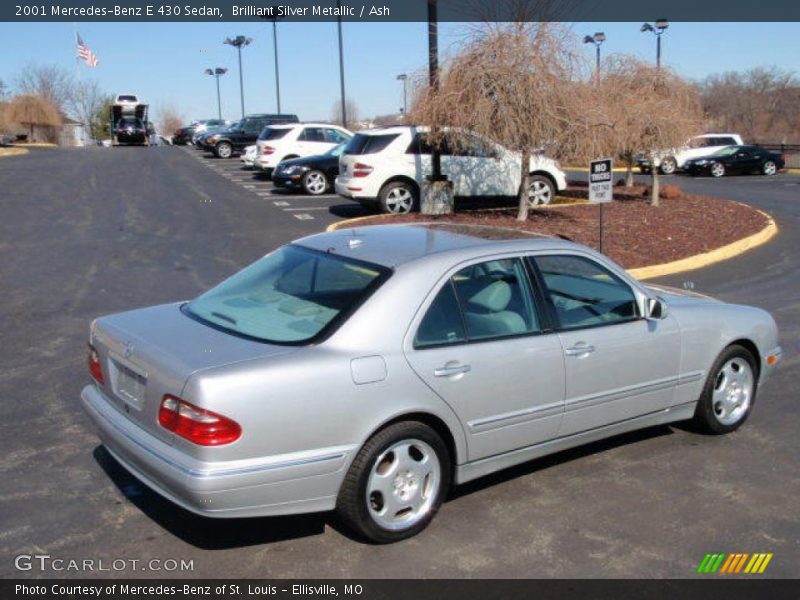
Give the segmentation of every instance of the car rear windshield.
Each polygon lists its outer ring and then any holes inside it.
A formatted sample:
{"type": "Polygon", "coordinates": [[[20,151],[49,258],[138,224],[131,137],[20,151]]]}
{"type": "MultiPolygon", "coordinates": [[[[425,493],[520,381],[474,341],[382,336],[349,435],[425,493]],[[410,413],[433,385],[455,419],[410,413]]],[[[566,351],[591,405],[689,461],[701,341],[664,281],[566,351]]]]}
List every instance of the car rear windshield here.
{"type": "Polygon", "coordinates": [[[287,245],[264,257],[184,306],[184,313],[206,324],[229,333],[257,341],[282,344],[296,344],[309,343],[331,331],[359,306],[389,275],[390,271],[384,267],[292,245],[287,245]]]}
{"type": "Polygon", "coordinates": [[[118,97],[118,101],[121,102],[137,102],[137,97],[132,95],[121,95],[119,96],[118,97]]]}
{"type": "Polygon", "coordinates": [[[380,134],[376,135],[356,134],[349,142],[345,148],[344,154],[349,155],[360,155],[377,153],[383,150],[393,141],[399,137],[399,134],[380,134]]]}
{"type": "Polygon", "coordinates": [[[259,141],[264,141],[281,139],[287,135],[291,128],[280,128],[266,127],[261,133],[258,138],[259,141]]]}

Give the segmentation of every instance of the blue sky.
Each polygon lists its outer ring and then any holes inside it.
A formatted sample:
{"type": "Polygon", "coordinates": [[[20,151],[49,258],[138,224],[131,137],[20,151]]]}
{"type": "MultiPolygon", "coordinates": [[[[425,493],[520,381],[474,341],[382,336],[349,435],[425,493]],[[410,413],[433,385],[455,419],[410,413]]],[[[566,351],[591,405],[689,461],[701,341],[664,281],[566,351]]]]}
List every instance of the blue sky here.
{"type": "MultiPolygon", "coordinates": [[[[96,69],[80,68],[81,77],[96,79],[109,93],[136,92],[156,109],[172,103],[187,119],[216,116],[216,95],[213,78],[203,75],[204,68],[220,66],[231,68],[221,81],[223,117],[232,119],[240,116],[238,71],[235,49],[221,44],[224,37],[242,34],[255,39],[243,52],[246,112],[274,112],[275,102],[271,23],[78,23],[78,31],[102,62],[96,69]]],[[[663,38],[663,62],[688,78],[701,78],[711,73],[770,64],[800,72],[800,23],[673,23],[663,38]]],[[[427,59],[427,27],[425,23],[343,23],[347,95],[356,101],[361,117],[394,112],[402,105],[402,88],[395,75],[423,67],[427,59]]],[[[302,120],[327,119],[339,93],[337,32],[335,23],[301,23],[281,22],[278,26],[282,110],[298,114],[302,120]]],[[[75,70],[73,23],[0,23],[0,38],[6,51],[0,53],[0,79],[13,86],[14,75],[30,63],[55,64],[75,70]]],[[[655,60],[655,36],[639,32],[639,23],[579,23],[572,26],[580,36],[602,30],[608,37],[602,51],[630,53],[649,60],[655,60]]],[[[441,24],[440,50],[447,51],[463,30],[463,24],[441,24]]]]}

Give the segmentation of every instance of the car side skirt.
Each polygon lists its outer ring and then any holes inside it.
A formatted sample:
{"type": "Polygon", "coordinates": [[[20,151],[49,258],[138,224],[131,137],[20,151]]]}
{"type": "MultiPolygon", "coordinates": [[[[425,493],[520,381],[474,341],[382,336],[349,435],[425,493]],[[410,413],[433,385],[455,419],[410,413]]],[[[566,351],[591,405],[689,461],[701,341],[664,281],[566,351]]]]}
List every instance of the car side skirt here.
{"type": "Polygon", "coordinates": [[[683,404],[597,428],[493,456],[456,466],[456,483],[461,484],[488,475],[497,471],[541,457],[631,431],[693,418],[697,402],[683,404]]]}

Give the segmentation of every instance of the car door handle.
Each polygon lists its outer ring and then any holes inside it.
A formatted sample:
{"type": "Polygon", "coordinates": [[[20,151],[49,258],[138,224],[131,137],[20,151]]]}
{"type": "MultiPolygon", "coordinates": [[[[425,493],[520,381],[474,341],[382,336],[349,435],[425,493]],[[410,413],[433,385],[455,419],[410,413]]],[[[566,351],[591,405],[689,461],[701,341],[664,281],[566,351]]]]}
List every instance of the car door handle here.
{"type": "Polygon", "coordinates": [[[458,365],[456,366],[446,366],[438,368],[434,370],[434,376],[439,377],[449,377],[454,375],[465,374],[471,371],[471,365],[458,365]]]}
{"type": "Polygon", "coordinates": [[[595,347],[592,345],[581,344],[565,349],[565,354],[568,356],[578,356],[578,357],[587,355],[595,351],[595,347]]]}

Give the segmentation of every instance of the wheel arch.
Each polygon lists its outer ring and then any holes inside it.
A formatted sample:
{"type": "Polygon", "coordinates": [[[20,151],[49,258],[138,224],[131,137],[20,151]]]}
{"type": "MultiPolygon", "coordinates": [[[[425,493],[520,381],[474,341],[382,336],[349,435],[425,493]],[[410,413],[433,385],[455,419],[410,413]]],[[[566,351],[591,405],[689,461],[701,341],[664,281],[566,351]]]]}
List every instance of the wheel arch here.
{"type": "Polygon", "coordinates": [[[732,346],[737,345],[743,347],[751,353],[754,359],[756,368],[755,375],[757,382],[763,367],[762,362],[761,353],[756,343],[748,338],[739,338],[728,343],[722,351],[732,346]]]}
{"type": "Polygon", "coordinates": [[[386,186],[392,183],[399,182],[410,184],[415,190],[417,195],[417,199],[420,199],[420,186],[414,179],[404,175],[394,175],[389,178],[381,184],[379,194],[380,195],[383,191],[386,186]]]}

